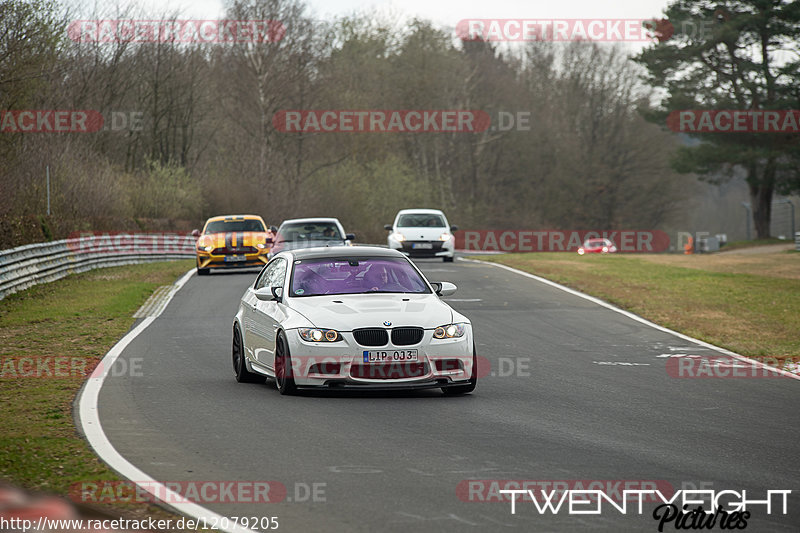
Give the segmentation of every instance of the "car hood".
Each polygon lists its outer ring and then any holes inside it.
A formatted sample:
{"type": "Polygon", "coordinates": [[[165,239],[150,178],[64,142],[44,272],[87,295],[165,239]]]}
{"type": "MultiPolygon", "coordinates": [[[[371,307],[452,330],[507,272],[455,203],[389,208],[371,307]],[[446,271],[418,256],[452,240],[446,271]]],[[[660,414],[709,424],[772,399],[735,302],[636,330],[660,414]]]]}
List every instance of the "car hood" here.
{"type": "Polygon", "coordinates": [[[452,309],[434,294],[401,294],[376,294],[334,295],[288,298],[288,305],[309,319],[315,327],[335,329],[341,331],[350,331],[354,329],[368,327],[385,327],[384,321],[391,322],[391,327],[408,326],[418,326],[428,329],[451,323],[453,319],[452,309]]]}
{"type": "Polygon", "coordinates": [[[396,231],[402,234],[406,240],[413,241],[421,240],[428,241],[438,241],[443,233],[450,233],[447,228],[412,227],[406,227],[404,228],[397,228],[396,231]]]}

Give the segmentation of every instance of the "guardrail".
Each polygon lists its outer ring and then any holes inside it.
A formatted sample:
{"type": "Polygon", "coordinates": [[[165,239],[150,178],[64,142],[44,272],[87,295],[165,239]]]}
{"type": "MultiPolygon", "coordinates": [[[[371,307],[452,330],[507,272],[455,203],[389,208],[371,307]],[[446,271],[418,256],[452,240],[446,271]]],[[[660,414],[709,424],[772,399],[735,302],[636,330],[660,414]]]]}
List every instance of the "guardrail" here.
{"type": "Polygon", "coordinates": [[[168,233],[146,234],[103,234],[87,233],[75,238],[23,246],[0,252],[0,298],[38,284],[54,281],[73,273],[85,272],[92,269],[158,261],[182,259],[195,256],[195,238],[189,234],[168,233]]]}

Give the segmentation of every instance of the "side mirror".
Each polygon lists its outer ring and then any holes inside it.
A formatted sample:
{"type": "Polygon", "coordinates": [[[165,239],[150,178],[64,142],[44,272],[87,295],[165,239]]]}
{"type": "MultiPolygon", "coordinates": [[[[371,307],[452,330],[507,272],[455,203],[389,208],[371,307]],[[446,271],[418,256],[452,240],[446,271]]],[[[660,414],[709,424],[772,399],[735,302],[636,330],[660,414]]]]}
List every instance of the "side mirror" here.
{"type": "Polygon", "coordinates": [[[346,239],[347,240],[354,241],[356,237],[355,234],[351,233],[347,233],[345,237],[346,239]]]}
{"type": "Polygon", "coordinates": [[[256,290],[255,295],[258,300],[265,301],[275,301],[282,302],[282,287],[263,287],[256,290]]]}
{"type": "Polygon", "coordinates": [[[283,287],[272,287],[271,289],[271,293],[273,297],[272,299],[278,303],[282,302],[283,287]]]}
{"type": "Polygon", "coordinates": [[[265,240],[266,245],[267,244],[271,244],[273,243],[273,239],[271,237],[267,237],[265,240]]]}
{"type": "Polygon", "coordinates": [[[256,290],[255,295],[258,300],[265,301],[272,301],[273,297],[271,290],[267,287],[263,287],[256,290]]]}
{"type": "Polygon", "coordinates": [[[391,231],[393,230],[393,226],[389,224],[385,224],[384,227],[385,230],[387,231],[391,231]]]}
{"type": "Polygon", "coordinates": [[[276,226],[270,226],[269,228],[272,233],[277,233],[278,229],[276,226]]]}
{"type": "Polygon", "coordinates": [[[430,284],[432,285],[437,295],[442,296],[449,296],[453,294],[457,291],[457,286],[450,282],[434,282],[430,284]]]}
{"type": "Polygon", "coordinates": [[[454,225],[453,224],[450,228],[451,233],[452,232],[454,232],[458,231],[458,226],[454,225]]]}
{"type": "Polygon", "coordinates": [[[198,237],[200,236],[200,232],[198,229],[194,229],[193,231],[192,229],[191,235],[194,237],[198,237]]]}

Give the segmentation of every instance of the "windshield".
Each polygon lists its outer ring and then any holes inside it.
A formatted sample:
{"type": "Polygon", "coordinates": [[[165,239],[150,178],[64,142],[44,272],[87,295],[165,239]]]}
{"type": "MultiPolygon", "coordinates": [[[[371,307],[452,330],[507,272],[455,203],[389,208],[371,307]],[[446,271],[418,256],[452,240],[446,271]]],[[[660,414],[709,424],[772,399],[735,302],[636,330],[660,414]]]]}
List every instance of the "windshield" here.
{"type": "Polygon", "coordinates": [[[610,244],[605,241],[601,239],[597,240],[597,239],[593,240],[588,240],[584,245],[584,247],[600,247],[607,246],[610,244]]]}
{"type": "Polygon", "coordinates": [[[277,238],[277,242],[288,241],[307,241],[311,240],[324,241],[331,241],[335,240],[340,241],[345,240],[336,224],[332,222],[312,222],[308,223],[297,223],[282,225],[278,232],[277,238]]]}
{"type": "Polygon", "coordinates": [[[437,214],[404,214],[399,217],[397,224],[398,227],[430,227],[441,228],[446,226],[443,217],[437,214]]]}
{"type": "Polygon", "coordinates": [[[299,260],[294,263],[290,291],[292,296],[309,296],[343,294],[382,293],[430,293],[425,281],[405,258],[354,258],[330,259],[326,258],[313,260],[299,260]]]}
{"type": "Polygon", "coordinates": [[[266,231],[264,226],[260,220],[252,219],[244,220],[238,219],[240,220],[219,220],[208,223],[204,232],[205,234],[218,233],[243,232],[264,232],[266,231]]]}

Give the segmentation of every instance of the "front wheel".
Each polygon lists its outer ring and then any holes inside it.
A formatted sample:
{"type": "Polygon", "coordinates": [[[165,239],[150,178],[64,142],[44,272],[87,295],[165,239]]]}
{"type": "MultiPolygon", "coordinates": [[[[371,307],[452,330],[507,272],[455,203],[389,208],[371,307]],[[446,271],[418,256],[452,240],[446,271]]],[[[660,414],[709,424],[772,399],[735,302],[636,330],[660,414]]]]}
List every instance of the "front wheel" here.
{"type": "Polygon", "coordinates": [[[445,396],[453,396],[467,394],[473,392],[477,384],[477,358],[475,345],[473,343],[473,361],[471,378],[467,384],[441,388],[445,396]]]}
{"type": "Polygon", "coordinates": [[[450,257],[446,256],[443,257],[443,262],[453,262],[454,260],[454,256],[450,257]]]}
{"type": "Polygon", "coordinates": [[[281,395],[293,395],[296,391],[296,385],[294,380],[291,359],[287,340],[283,331],[278,334],[276,342],[275,359],[275,367],[276,385],[281,395]]]}

